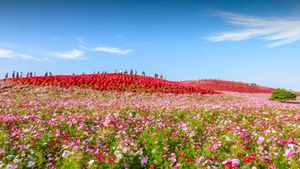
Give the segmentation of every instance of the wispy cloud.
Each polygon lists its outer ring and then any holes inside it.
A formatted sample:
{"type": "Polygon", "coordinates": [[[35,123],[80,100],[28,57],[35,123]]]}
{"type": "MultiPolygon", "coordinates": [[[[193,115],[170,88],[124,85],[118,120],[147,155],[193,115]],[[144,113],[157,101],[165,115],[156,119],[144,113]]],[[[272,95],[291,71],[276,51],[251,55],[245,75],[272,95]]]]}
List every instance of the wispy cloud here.
{"type": "Polygon", "coordinates": [[[53,55],[59,57],[59,58],[68,59],[78,59],[83,57],[85,53],[84,51],[76,49],[72,49],[74,50],[63,52],[57,52],[53,53],[53,55]]]}
{"type": "Polygon", "coordinates": [[[300,18],[295,18],[283,17],[279,18],[277,17],[267,18],[251,16],[247,16],[233,13],[226,12],[222,12],[217,15],[225,19],[225,21],[229,23],[235,25],[243,27],[239,31],[225,32],[221,33],[215,36],[209,37],[209,41],[217,42],[224,41],[234,41],[247,40],[253,38],[260,38],[269,42],[266,47],[274,47],[284,45],[295,42],[300,40],[300,18]]]}
{"type": "Polygon", "coordinates": [[[0,58],[13,58],[14,56],[14,52],[10,50],[2,49],[0,49],[0,58]]]}
{"type": "Polygon", "coordinates": [[[100,46],[92,48],[87,47],[83,45],[81,45],[81,48],[87,51],[98,52],[110,53],[112,54],[125,55],[135,51],[136,50],[130,49],[125,49],[113,47],[104,46],[100,46]]]}
{"type": "Polygon", "coordinates": [[[134,51],[135,50],[129,49],[124,49],[112,47],[106,47],[100,46],[98,47],[93,48],[90,50],[98,52],[104,52],[108,53],[117,54],[124,55],[134,51]]]}
{"type": "MultiPolygon", "coordinates": [[[[83,40],[81,37],[77,36],[76,36],[73,38],[77,41],[80,48],[81,49],[84,51],[89,52],[101,52],[114,54],[121,55],[125,55],[135,51],[136,50],[130,49],[126,49],[117,47],[105,46],[101,46],[91,47],[92,45],[83,40]]],[[[122,35],[120,34],[116,35],[119,37],[122,37],[122,35]]]]}
{"type": "Polygon", "coordinates": [[[4,49],[0,49],[0,58],[14,58],[27,60],[42,61],[46,61],[49,59],[45,58],[38,58],[28,54],[25,54],[19,53],[13,50],[4,49]]]}

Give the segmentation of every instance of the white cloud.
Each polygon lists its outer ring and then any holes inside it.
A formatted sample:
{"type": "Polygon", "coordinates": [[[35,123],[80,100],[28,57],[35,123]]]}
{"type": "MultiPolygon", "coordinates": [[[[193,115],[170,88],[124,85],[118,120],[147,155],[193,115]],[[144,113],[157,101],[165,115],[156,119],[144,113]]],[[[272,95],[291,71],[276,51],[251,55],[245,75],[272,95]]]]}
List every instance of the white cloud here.
{"type": "Polygon", "coordinates": [[[77,59],[82,58],[82,57],[85,53],[84,51],[76,49],[72,49],[74,50],[63,52],[58,52],[54,53],[55,56],[65,59],[77,59]]]}
{"type": "Polygon", "coordinates": [[[25,54],[23,54],[19,53],[12,50],[4,49],[0,49],[0,58],[15,58],[27,60],[41,61],[45,61],[49,59],[46,58],[38,58],[31,55],[25,54]]]}
{"type": "Polygon", "coordinates": [[[124,49],[112,47],[106,47],[100,46],[95,48],[89,49],[92,51],[100,52],[104,52],[108,53],[117,54],[124,55],[134,51],[135,50],[129,49],[124,49]]]}
{"type": "MultiPolygon", "coordinates": [[[[106,46],[89,47],[86,46],[92,46],[90,45],[80,37],[76,36],[75,35],[74,39],[77,40],[78,44],[79,44],[80,48],[81,49],[88,52],[101,52],[115,54],[121,55],[125,55],[135,51],[136,50],[130,49],[126,49],[114,47],[106,46]]],[[[122,35],[120,34],[118,34],[117,37],[122,37],[122,35]]]]}
{"type": "Polygon", "coordinates": [[[214,36],[208,38],[209,40],[214,42],[227,41],[236,41],[245,40],[253,38],[260,38],[264,40],[270,42],[266,45],[269,47],[274,47],[283,45],[298,41],[300,40],[300,18],[290,18],[286,17],[278,18],[272,17],[274,18],[266,18],[250,16],[246,16],[238,14],[230,13],[226,12],[218,13],[218,16],[223,17],[228,23],[242,27],[242,29],[237,31],[219,33],[221,34],[214,36]]]}
{"type": "Polygon", "coordinates": [[[13,58],[14,56],[14,52],[10,50],[2,49],[0,49],[0,58],[13,58]]]}

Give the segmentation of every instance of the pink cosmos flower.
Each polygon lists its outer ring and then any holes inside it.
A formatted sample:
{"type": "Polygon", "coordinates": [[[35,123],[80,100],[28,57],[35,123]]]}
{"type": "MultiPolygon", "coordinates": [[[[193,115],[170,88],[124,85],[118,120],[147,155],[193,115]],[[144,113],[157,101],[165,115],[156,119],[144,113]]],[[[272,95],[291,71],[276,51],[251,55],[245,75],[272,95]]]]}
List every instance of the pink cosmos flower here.
{"type": "Polygon", "coordinates": [[[35,165],[35,162],[31,161],[29,161],[27,167],[31,168],[32,167],[35,165]]]}
{"type": "Polygon", "coordinates": [[[176,155],[173,153],[171,153],[171,157],[170,159],[174,164],[177,160],[176,159],[176,155]]]}
{"type": "Polygon", "coordinates": [[[237,168],[240,163],[240,160],[238,159],[234,159],[228,158],[228,159],[222,162],[222,164],[228,166],[230,168],[237,168]]]}
{"type": "Polygon", "coordinates": [[[230,164],[232,163],[232,159],[230,158],[229,158],[222,162],[223,165],[230,164]]]}
{"type": "Polygon", "coordinates": [[[275,169],[277,168],[273,165],[269,165],[269,168],[267,169],[275,169]]]}
{"type": "Polygon", "coordinates": [[[9,168],[12,169],[17,169],[18,167],[18,165],[13,165],[9,168]]]}
{"type": "Polygon", "coordinates": [[[52,126],[56,124],[56,120],[53,118],[51,118],[49,122],[50,125],[52,126]]]}
{"type": "Polygon", "coordinates": [[[183,131],[187,131],[187,124],[186,123],[182,123],[181,126],[181,127],[183,131]]]}
{"type": "Polygon", "coordinates": [[[287,142],[287,143],[292,144],[294,143],[293,139],[289,139],[287,142]]]}
{"type": "Polygon", "coordinates": [[[260,144],[265,140],[264,137],[262,137],[262,136],[258,138],[257,143],[260,144]]]}
{"type": "Polygon", "coordinates": [[[205,158],[202,156],[198,158],[197,158],[195,162],[196,167],[197,166],[203,161],[204,161],[205,158]]]}
{"type": "Polygon", "coordinates": [[[240,160],[238,159],[232,159],[232,163],[234,166],[238,166],[240,164],[240,160]]]}
{"type": "Polygon", "coordinates": [[[285,155],[288,157],[290,157],[296,154],[293,150],[289,149],[285,150],[285,155]]]}
{"type": "Polygon", "coordinates": [[[143,156],[141,159],[141,164],[142,166],[146,166],[149,158],[147,157],[149,156],[143,156]]]}
{"type": "Polygon", "coordinates": [[[128,163],[124,162],[124,167],[125,169],[129,169],[130,167],[128,163]]]}
{"type": "Polygon", "coordinates": [[[283,139],[280,139],[279,142],[279,144],[283,145],[287,144],[287,141],[283,139]]]}

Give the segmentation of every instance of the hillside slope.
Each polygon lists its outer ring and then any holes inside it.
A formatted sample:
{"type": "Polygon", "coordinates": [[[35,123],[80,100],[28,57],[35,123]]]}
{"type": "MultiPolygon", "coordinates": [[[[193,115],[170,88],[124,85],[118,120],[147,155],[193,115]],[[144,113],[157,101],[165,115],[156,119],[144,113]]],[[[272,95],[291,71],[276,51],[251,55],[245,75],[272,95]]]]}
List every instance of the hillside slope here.
{"type": "Polygon", "coordinates": [[[255,84],[251,84],[247,83],[230,81],[220,80],[213,80],[207,79],[209,80],[201,80],[183,81],[180,83],[185,84],[191,85],[197,87],[208,89],[208,90],[221,91],[239,92],[246,93],[273,93],[271,92],[275,89],[272,88],[260,86],[255,84]]]}
{"type": "Polygon", "coordinates": [[[48,76],[44,76],[24,78],[11,78],[5,80],[19,84],[33,85],[46,86],[57,86],[67,88],[73,87],[82,88],[86,88],[95,90],[106,91],[111,91],[109,90],[120,92],[126,91],[133,92],[147,92],[151,93],[155,92],[166,93],[189,94],[193,93],[208,94],[215,94],[220,93],[202,87],[188,84],[184,84],[179,82],[175,82],[162,79],[145,76],[124,74],[125,73],[112,73],[108,74],[98,74],[76,75],[68,75],[48,76]]]}

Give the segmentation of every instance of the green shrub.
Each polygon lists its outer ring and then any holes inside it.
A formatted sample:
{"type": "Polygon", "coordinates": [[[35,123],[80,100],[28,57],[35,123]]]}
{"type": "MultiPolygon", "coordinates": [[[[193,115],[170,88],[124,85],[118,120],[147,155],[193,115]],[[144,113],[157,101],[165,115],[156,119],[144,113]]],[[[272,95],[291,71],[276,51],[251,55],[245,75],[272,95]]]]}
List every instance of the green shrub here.
{"type": "Polygon", "coordinates": [[[289,91],[285,89],[277,89],[273,91],[270,100],[277,100],[283,102],[284,102],[288,100],[296,100],[297,95],[296,94],[289,91]]]}

